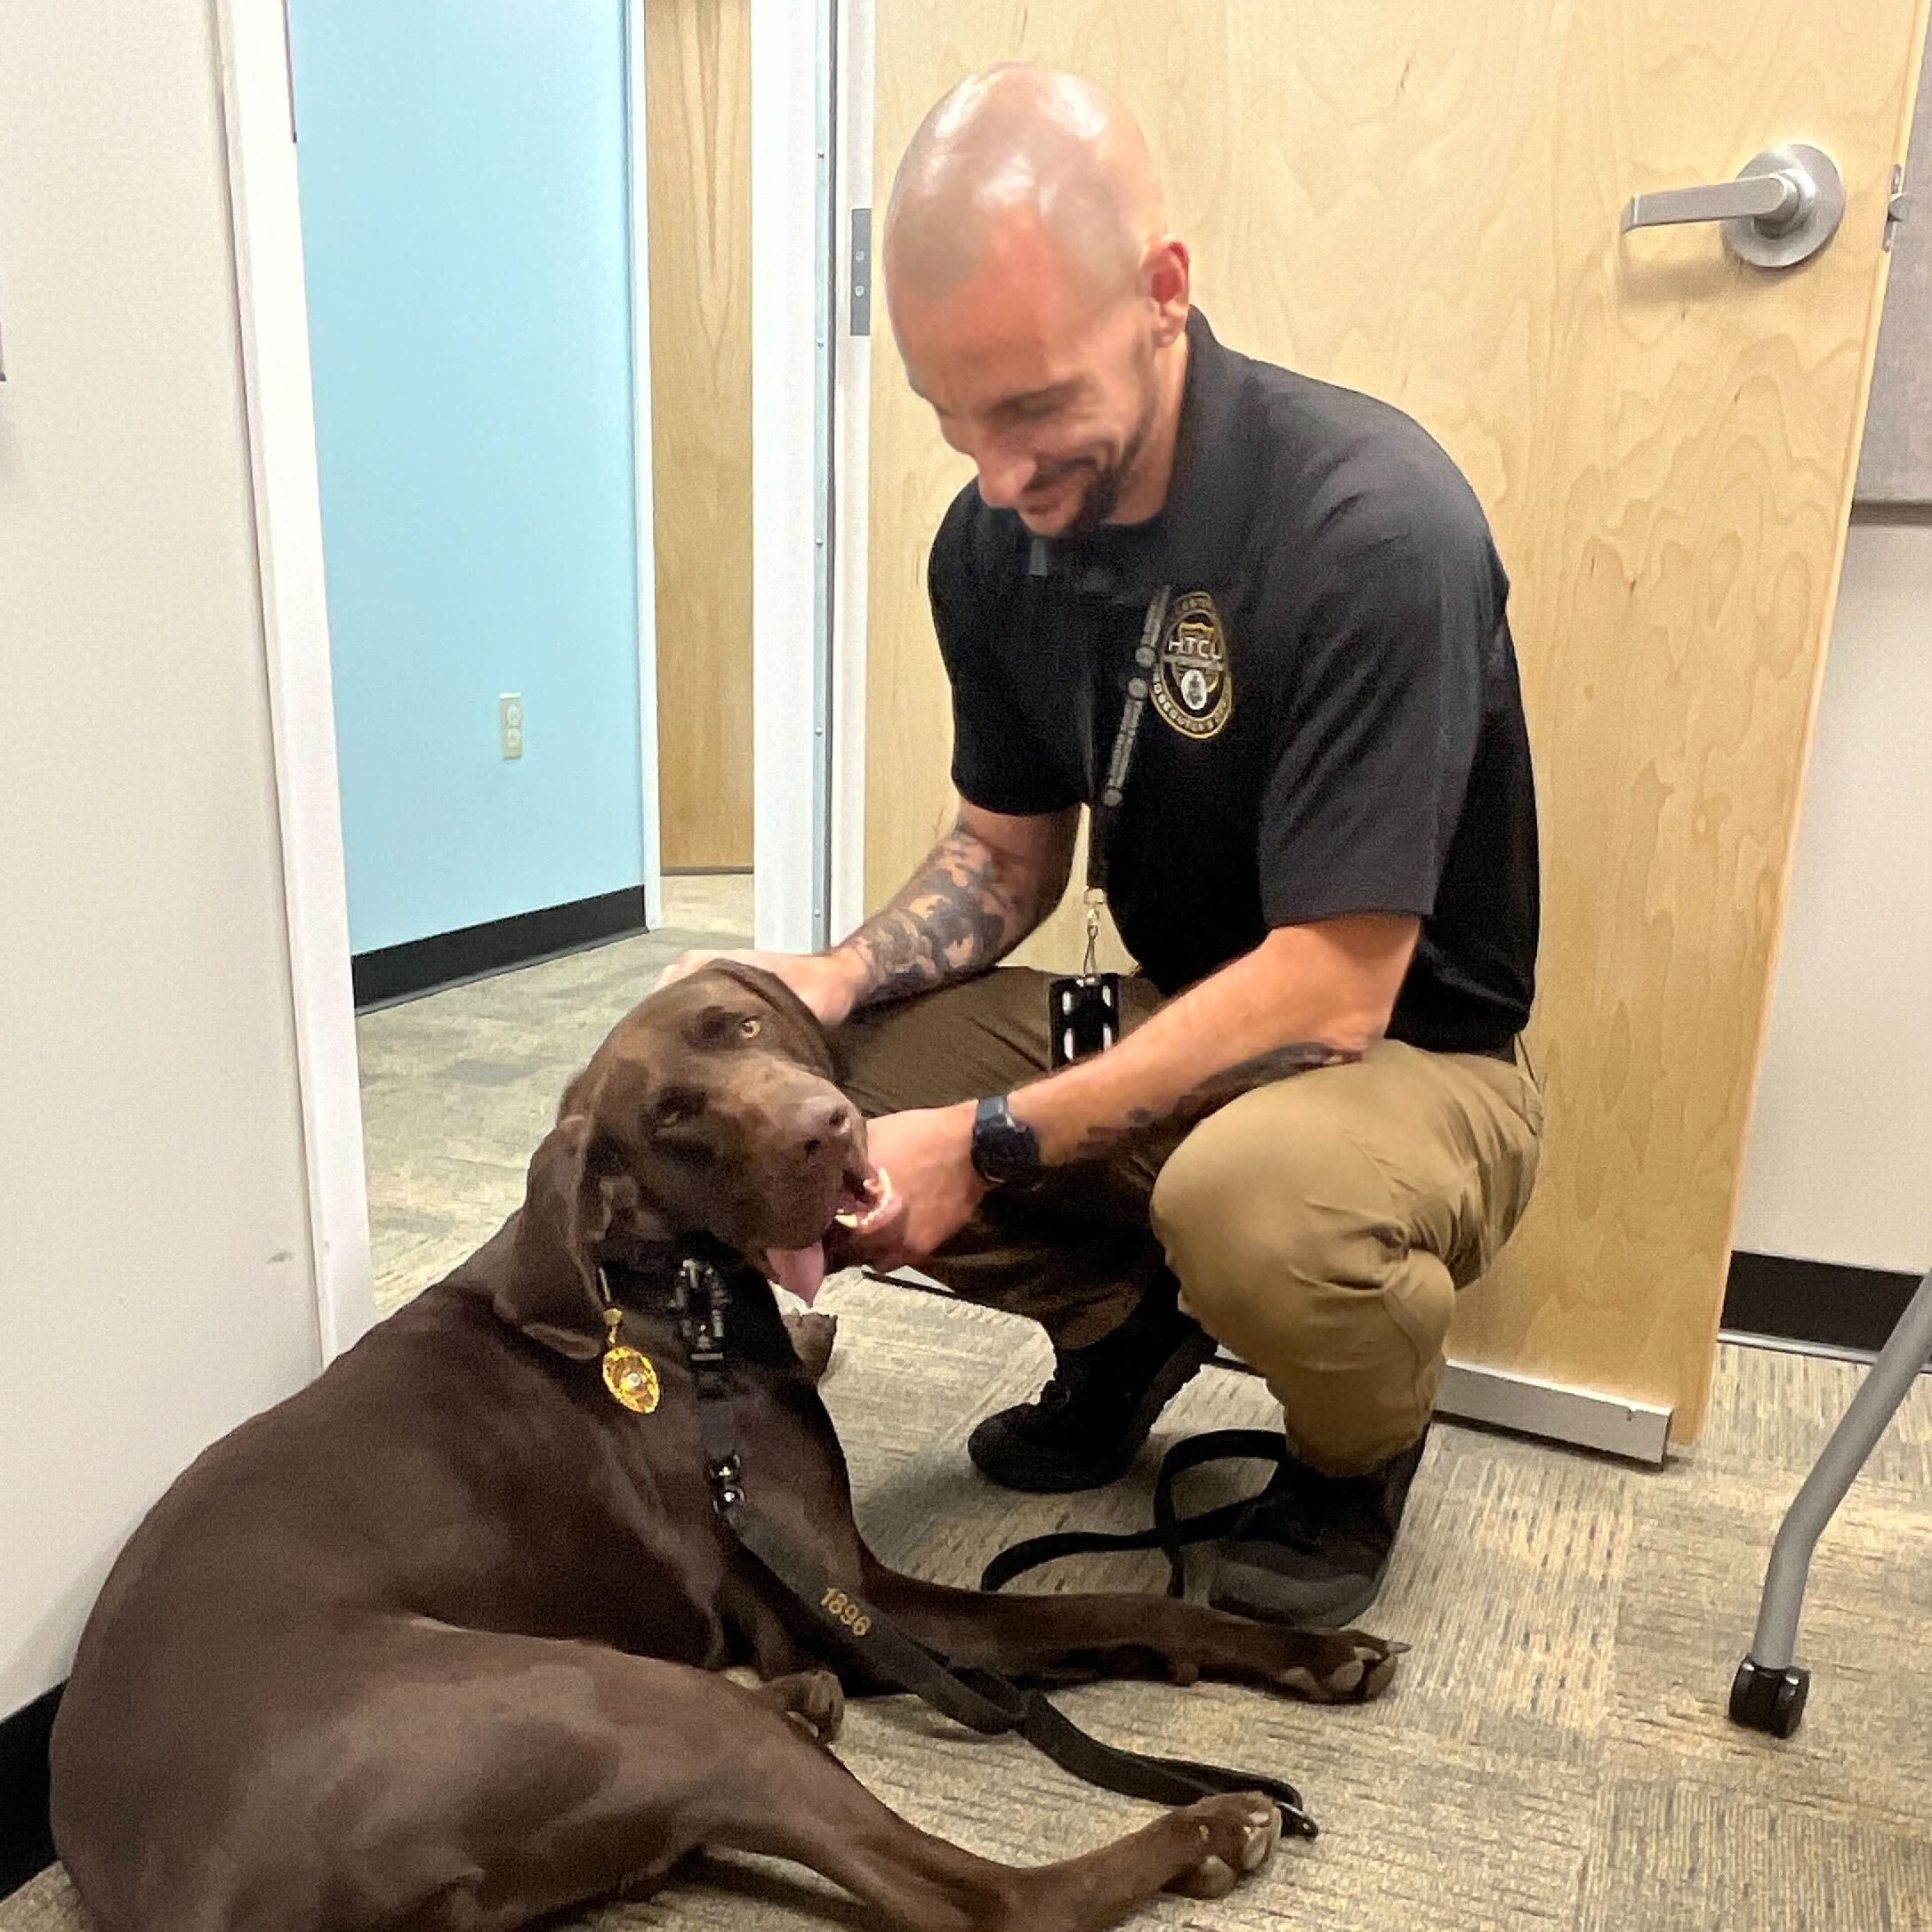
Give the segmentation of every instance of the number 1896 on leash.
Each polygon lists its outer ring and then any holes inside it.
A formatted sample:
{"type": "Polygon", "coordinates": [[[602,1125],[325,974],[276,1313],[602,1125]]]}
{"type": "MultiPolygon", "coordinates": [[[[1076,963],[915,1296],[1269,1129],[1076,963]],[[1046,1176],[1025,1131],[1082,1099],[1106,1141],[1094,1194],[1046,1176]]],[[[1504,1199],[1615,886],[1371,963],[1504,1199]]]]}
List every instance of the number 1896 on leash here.
{"type": "Polygon", "coordinates": [[[821,1607],[832,1616],[846,1625],[855,1638],[864,1638],[872,1628],[871,1617],[843,1591],[834,1588],[827,1588],[821,1598],[821,1607]]]}

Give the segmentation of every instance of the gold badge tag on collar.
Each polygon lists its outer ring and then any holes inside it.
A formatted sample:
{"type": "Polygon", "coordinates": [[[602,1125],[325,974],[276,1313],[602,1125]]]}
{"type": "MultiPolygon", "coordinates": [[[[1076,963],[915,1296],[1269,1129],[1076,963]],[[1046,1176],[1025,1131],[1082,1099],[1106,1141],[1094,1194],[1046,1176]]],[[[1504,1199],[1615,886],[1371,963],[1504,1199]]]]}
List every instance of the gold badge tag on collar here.
{"type": "Polygon", "coordinates": [[[1167,613],[1151,695],[1156,711],[1169,726],[1187,737],[1201,741],[1215,737],[1226,724],[1233,708],[1233,693],[1225,628],[1212,595],[1203,590],[1177,596],[1167,613]]]}
{"type": "Polygon", "coordinates": [[[611,1306],[604,1311],[608,1334],[601,1362],[602,1378],[611,1396],[620,1404],[636,1413],[648,1415],[656,1411],[661,1399],[661,1383],[656,1366],[647,1355],[618,1341],[624,1316],[619,1308],[611,1306]]]}

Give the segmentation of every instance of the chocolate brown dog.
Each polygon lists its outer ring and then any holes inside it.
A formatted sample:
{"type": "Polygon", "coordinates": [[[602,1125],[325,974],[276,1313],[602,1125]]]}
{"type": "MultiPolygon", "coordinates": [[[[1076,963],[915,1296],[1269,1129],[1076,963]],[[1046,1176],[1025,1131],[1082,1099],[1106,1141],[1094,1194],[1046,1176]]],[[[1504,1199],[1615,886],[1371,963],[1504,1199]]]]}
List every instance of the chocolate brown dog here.
{"type": "Polygon", "coordinates": [[[1087,1856],[1030,1871],[993,1864],[916,1830],[871,1797],[825,1748],[842,1711],[837,1666],[855,1691],[876,1688],[733,1540],[712,1509],[689,1373],[669,1307],[673,1250],[704,1235],[757,1265],[737,1275],[729,1406],[762,1515],[841,1583],[956,1661],[1022,1676],[1229,1677],[1329,1701],[1373,1695],[1395,1668],[1389,1647],[1360,1634],[1288,1632],[1160,1597],[979,1595],[893,1575],[860,1541],[840,1445],[763,1282],[874,1198],[862,1121],[833,1084],[826,1043],[807,1010],[777,981],[739,967],[712,967],[644,1001],[600,1046],[532,1161],[524,1209],[463,1267],[369,1334],[310,1387],[212,1447],[154,1509],[117,1563],[86,1628],[53,1737],[53,1835],[102,1932],[466,1932],[519,1927],[584,1901],[646,1892],[701,1847],[770,1853],[813,1867],[906,1928],[1098,1932],[1162,1888],[1212,1897],[1268,1857],[1278,1827],[1273,1805],[1248,1794],[1203,1799],[1087,1856]],[[654,1413],[632,1413],[605,1386],[606,1284],[662,1385],[654,1413]],[[766,1680],[753,1691],[713,1673],[737,1662],[766,1680]]]}

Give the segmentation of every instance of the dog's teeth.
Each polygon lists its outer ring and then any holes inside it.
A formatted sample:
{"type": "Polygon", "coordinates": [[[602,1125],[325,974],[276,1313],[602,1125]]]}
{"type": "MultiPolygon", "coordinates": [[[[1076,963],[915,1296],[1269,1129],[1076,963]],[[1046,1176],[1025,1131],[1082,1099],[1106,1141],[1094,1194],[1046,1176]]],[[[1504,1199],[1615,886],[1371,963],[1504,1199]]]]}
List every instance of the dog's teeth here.
{"type": "Polygon", "coordinates": [[[865,1232],[878,1225],[895,1204],[889,1177],[883,1170],[878,1170],[865,1179],[861,1190],[868,1204],[861,1208],[849,1208],[838,1211],[833,1216],[834,1223],[849,1231],[865,1232]]]}

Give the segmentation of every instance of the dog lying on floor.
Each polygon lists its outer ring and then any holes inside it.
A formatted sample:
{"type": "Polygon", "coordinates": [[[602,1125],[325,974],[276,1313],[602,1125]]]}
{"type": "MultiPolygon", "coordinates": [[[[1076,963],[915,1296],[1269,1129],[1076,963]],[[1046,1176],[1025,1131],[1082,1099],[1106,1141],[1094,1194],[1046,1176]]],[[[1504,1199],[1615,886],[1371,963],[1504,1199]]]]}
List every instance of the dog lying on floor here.
{"type": "Polygon", "coordinates": [[[470,1261],[376,1329],[305,1389],[209,1449],[156,1506],[116,1565],[86,1628],[53,1735],[52,1823],[59,1852],[104,1932],[496,1932],[601,1898],[643,1896],[700,1847],[769,1853],[809,1865],[911,1931],[1099,1932],[1162,1889],[1215,1897],[1269,1856],[1279,1826],[1274,1805],[1247,1792],[1205,1798],[1091,1854],[1030,1871],[994,1864],[917,1830],[870,1796],[830,1752],[843,1694],[881,1690],[860,1646],[834,1643],[720,1520],[699,1426],[699,1389],[672,1302],[678,1246],[695,1236],[736,1257],[726,1410],[761,1515],[838,1586],[955,1662],[1029,1678],[1222,1677],[1334,1702],[1375,1695],[1396,1668],[1393,1647],[1357,1633],[1287,1631],[1159,1596],[1000,1596],[943,1588],[887,1572],[858,1536],[845,1464],[829,1418],[781,1323],[767,1277],[816,1278],[833,1221],[881,1211],[860,1118],[837,1089],[823,1034],[788,988],[752,969],[718,964],[649,997],[617,1026],[570,1088],[530,1166],[525,1206],[470,1261]],[[715,1673],[747,1662],[763,1682],[749,1689],[715,1673]]]}

